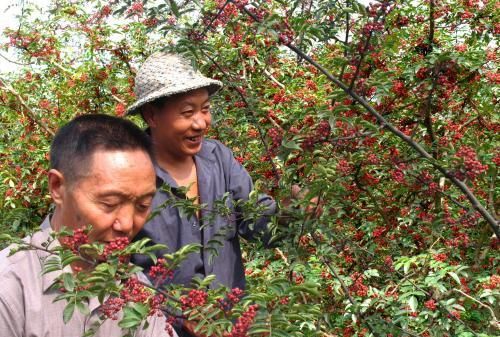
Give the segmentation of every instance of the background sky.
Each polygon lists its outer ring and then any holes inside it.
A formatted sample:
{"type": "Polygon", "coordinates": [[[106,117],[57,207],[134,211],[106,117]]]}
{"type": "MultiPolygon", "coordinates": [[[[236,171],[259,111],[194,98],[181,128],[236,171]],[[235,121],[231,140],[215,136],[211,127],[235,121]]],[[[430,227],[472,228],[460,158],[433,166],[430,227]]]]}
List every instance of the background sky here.
{"type": "MultiPolygon", "coordinates": [[[[18,16],[21,15],[23,5],[31,4],[35,4],[41,7],[47,7],[51,0],[0,0],[0,44],[4,44],[8,42],[8,37],[7,39],[3,33],[5,28],[13,28],[17,27],[18,23],[18,16]]],[[[16,64],[7,61],[5,58],[14,59],[13,55],[8,53],[4,50],[0,50],[0,73],[4,73],[8,72],[15,71],[17,68],[16,64]]]]}

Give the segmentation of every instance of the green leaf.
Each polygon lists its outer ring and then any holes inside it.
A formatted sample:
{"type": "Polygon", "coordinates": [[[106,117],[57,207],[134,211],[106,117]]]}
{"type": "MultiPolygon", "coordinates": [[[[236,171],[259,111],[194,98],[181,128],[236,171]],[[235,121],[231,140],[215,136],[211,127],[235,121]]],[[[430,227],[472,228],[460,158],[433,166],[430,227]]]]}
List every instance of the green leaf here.
{"type": "Polygon", "coordinates": [[[456,281],[458,285],[461,285],[461,283],[460,279],[456,273],[454,272],[448,272],[449,275],[456,281]]]}
{"type": "Polygon", "coordinates": [[[62,276],[63,284],[65,289],[70,292],[73,292],[75,286],[74,277],[72,273],[63,273],[62,276]]]}
{"type": "Polygon", "coordinates": [[[66,325],[71,319],[73,315],[75,307],[75,302],[69,302],[64,309],[63,314],[63,320],[66,325]]]}
{"type": "Polygon", "coordinates": [[[76,261],[81,261],[81,257],[76,255],[72,255],[63,259],[61,263],[63,267],[67,266],[76,261]]]}
{"type": "Polygon", "coordinates": [[[76,304],[76,306],[80,313],[81,313],[86,316],[90,314],[90,311],[87,305],[86,305],[81,301],[77,301],[76,304]]]}
{"type": "Polygon", "coordinates": [[[0,241],[10,241],[12,240],[12,236],[8,234],[1,234],[0,237],[0,241]]]}
{"type": "Polygon", "coordinates": [[[177,4],[175,0],[169,0],[170,8],[171,9],[173,14],[178,18],[180,15],[179,10],[177,4]]]}
{"type": "Polygon", "coordinates": [[[416,297],[415,296],[411,296],[408,301],[408,304],[412,312],[416,312],[418,305],[418,301],[416,297]]]}
{"type": "Polygon", "coordinates": [[[137,327],[140,323],[142,321],[134,317],[126,317],[128,318],[123,318],[118,324],[121,328],[128,329],[137,327]]]}
{"type": "Polygon", "coordinates": [[[283,141],[282,144],[282,146],[288,149],[295,150],[301,150],[301,148],[295,141],[291,140],[287,142],[283,141]]]}

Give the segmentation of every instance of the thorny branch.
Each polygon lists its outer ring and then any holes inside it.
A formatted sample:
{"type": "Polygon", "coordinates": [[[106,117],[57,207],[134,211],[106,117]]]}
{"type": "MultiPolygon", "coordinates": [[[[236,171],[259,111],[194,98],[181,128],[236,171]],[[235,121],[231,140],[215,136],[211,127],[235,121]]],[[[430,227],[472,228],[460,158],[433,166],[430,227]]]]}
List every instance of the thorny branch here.
{"type": "MultiPolygon", "coordinates": [[[[381,126],[385,128],[396,136],[401,139],[420,154],[420,156],[428,160],[431,165],[440,172],[463,192],[472,205],[483,217],[488,223],[490,227],[498,238],[500,238],[500,226],[495,218],[481,203],[467,186],[464,182],[460,181],[454,174],[442,166],[417,142],[405,134],[393,125],[376,110],[371,105],[369,102],[352,90],[345,84],[331,74],[331,73],[305,53],[290,42],[284,45],[295,53],[299,55],[310,64],[312,65],[322,73],[332,82],[350,96],[371,114],[378,122],[381,126]]],[[[258,18],[245,7],[241,9],[256,22],[262,22],[258,18]]]]}

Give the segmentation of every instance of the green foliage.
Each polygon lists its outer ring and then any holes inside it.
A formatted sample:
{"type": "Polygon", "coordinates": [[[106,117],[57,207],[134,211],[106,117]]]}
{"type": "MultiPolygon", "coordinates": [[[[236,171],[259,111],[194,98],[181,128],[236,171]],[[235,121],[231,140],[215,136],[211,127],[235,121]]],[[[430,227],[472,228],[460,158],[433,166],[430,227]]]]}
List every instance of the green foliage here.
{"type": "MultiPolygon", "coordinates": [[[[228,145],[256,181],[256,193],[270,193],[285,211],[273,219],[273,244],[280,248],[263,249],[261,243],[243,242],[249,288],[242,307],[234,308],[241,315],[252,302],[260,305],[250,334],[278,336],[407,336],[494,336],[498,334],[498,240],[492,232],[493,224],[477,211],[480,204],[496,219],[499,191],[497,180],[500,154],[498,150],[498,10],[494,1],[428,1],[376,3],[368,7],[356,1],[255,1],[243,8],[239,2],[214,1],[147,1],[139,12],[130,0],[107,6],[98,1],[79,2],[59,1],[51,5],[48,21],[37,19],[36,11],[28,11],[19,31],[6,31],[13,41],[6,48],[17,51],[19,61],[28,65],[1,79],[2,163],[0,167],[2,201],[1,231],[23,236],[26,229],[36,227],[49,207],[45,177],[50,132],[78,113],[102,112],[121,115],[132,99],[134,69],[154,50],[164,49],[187,55],[208,75],[222,80],[226,87],[212,100],[214,125],[210,135],[228,145]],[[285,47],[290,41],[377,110],[390,124],[412,140],[405,143],[317,69],[285,47]],[[458,178],[477,199],[473,205],[453,180],[458,178]],[[424,160],[411,145],[418,144],[433,157],[424,160]],[[292,198],[294,185],[301,187],[300,197],[292,198]]],[[[210,295],[207,307],[187,312],[200,323],[196,329],[216,334],[231,330],[231,320],[213,302],[226,294],[221,290],[210,295]]],[[[233,203],[227,194],[206,214],[205,225],[215,216],[232,217],[235,208],[243,211],[239,215],[251,223],[261,212],[254,204],[255,193],[248,202],[233,203]]],[[[167,201],[189,217],[206,208],[182,197],[167,201]]],[[[140,324],[141,306],[125,308],[132,327],[140,324]]],[[[221,231],[205,250],[214,256],[226,233],[221,231]]],[[[104,265],[96,269],[95,282],[114,273],[104,265]]],[[[62,267],[70,256],[47,261],[50,268],[62,267]]],[[[69,301],[66,316],[73,312],[78,302],[69,301]]],[[[182,258],[176,253],[168,257],[173,260],[182,258]]]]}

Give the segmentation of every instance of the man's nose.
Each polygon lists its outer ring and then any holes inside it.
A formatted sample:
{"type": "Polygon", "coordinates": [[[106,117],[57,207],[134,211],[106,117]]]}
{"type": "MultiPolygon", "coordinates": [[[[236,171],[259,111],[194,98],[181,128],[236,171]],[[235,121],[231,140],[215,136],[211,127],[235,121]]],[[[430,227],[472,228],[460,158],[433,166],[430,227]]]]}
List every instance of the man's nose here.
{"type": "Polygon", "coordinates": [[[207,122],[205,116],[201,113],[197,113],[194,117],[192,126],[194,127],[192,128],[199,130],[203,130],[207,128],[207,122]]]}
{"type": "Polygon", "coordinates": [[[123,205],[119,210],[117,216],[113,225],[113,230],[121,233],[127,236],[129,236],[133,229],[134,215],[135,210],[133,205],[123,205]]]}

